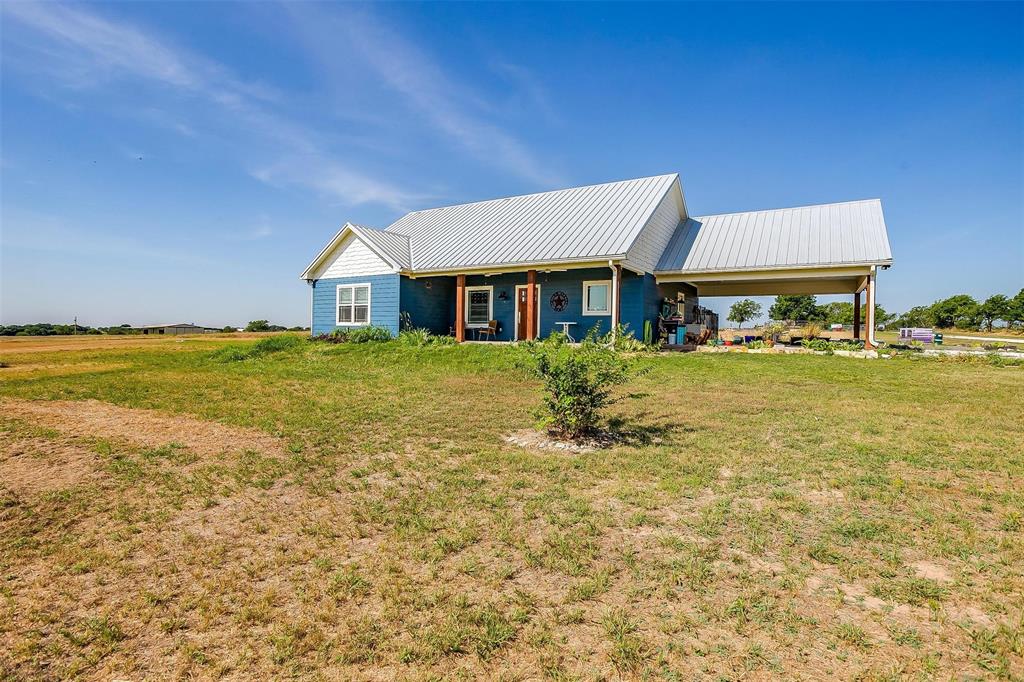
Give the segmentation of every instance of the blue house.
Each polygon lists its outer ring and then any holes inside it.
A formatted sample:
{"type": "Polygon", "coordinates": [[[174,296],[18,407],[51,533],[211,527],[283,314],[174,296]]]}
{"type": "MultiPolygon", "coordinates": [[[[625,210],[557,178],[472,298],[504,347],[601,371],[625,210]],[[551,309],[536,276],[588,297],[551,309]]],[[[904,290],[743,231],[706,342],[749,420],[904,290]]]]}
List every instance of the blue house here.
{"type": "Polygon", "coordinates": [[[373,324],[397,334],[402,323],[465,340],[481,337],[500,341],[525,340],[564,330],[577,339],[595,327],[603,333],[621,324],[640,337],[648,321],[654,329],[664,312],[681,328],[700,324],[699,297],[804,293],[852,293],[859,306],[861,291],[873,302],[876,270],[893,262],[879,200],[698,217],[690,217],[679,176],[672,174],[410,212],[383,230],[346,223],[300,275],[311,285],[311,334],[373,324]]]}

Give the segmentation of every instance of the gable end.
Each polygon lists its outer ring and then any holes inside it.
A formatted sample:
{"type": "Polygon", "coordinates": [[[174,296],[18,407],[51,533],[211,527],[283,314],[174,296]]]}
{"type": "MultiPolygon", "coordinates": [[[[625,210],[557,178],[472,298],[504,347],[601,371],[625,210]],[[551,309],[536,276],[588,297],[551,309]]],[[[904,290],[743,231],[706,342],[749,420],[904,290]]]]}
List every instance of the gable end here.
{"type": "Polygon", "coordinates": [[[686,220],[687,214],[680,181],[677,177],[646,222],[627,252],[624,261],[625,266],[638,272],[653,273],[663,253],[674,235],[679,224],[686,220]]]}
{"type": "Polygon", "coordinates": [[[381,257],[354,233],[350,232],[327,255],[319,267],[312,274],[311,279],[363,276],[386,274],[397,272],[395,268],[381,257]]]}

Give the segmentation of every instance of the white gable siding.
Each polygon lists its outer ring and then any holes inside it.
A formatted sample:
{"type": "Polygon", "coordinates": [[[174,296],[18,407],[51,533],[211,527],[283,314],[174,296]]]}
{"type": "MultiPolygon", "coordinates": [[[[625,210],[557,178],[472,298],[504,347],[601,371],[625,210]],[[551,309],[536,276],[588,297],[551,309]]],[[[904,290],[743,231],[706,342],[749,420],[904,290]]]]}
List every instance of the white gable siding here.
{"type": "Polygon", "coordinates": [[[359,239],[352,235],[348,235],[336,248],[333,253],[329,255],[313,279],[375,275],[392,273],[396,270],[377,255],[359,239]]]}
{"type": "Polygon", "coordinates": [[[627,253],[625,263],[628,267],[649,273],[653,273],[665,249],[675,233],[678,226],[686,217],[680,190],[678,188],[678,183],[674,183],[662,199],[657,208],[647,221],[627,253]]]}

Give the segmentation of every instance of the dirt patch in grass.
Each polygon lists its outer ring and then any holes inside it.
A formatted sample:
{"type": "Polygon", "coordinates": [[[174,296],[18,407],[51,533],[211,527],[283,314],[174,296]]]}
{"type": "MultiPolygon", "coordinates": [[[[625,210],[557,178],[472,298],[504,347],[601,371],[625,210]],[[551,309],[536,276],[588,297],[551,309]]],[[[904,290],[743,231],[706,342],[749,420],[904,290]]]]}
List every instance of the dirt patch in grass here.
{"type": "Polygon", "coordinates": [[[915,562],[911,566],[918,577],[923,579],[932,580],[938,583],[949,583],[953,582],[953,578],[948,569],[933,562],[923,560],[915,562]]]}
{"type": "Polygon", "coordinates": [[[74,444],[35,437],[13,439],[0,433],[0,480],[4,486],[19,494],[35,494],[68,488],[97,478],[96,454],[74,444]]]}
{"type": "Polygon", "coordinates": [[[535,430],[524,429],[505,436],[504,441],[525,448],[547,450],[561,450],[576,453],[591,452],[603,445],[599,442],[595,441],[581,440],[577,442],[553,438],[547,433],[535,430]]]}
{"type": "Polygon", "coordinates": [[[50,428],[69,435],[123,440],[147,447],[158,447],[172,443],[180,444],[199,455],[212,455],[228,451],[251,450],[269,454],[284,454],[282,440],[254,429],[233,427],[180,415],[167,415],[154,411],[122,407],[94,400],[76,401],[31,401],[7,398],[0,401],[0,415],[21,420],[34,425],[50,428]]]}

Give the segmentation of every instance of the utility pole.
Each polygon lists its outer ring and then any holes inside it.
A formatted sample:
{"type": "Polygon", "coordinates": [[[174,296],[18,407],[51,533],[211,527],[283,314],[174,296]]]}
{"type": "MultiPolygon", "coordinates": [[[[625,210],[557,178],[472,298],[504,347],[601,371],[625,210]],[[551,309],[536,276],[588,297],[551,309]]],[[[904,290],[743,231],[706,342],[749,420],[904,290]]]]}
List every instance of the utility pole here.
{"type": "Polygon", "coordinates": [[[77,335],[77,316],[75,316],[74,319],[74,324],[73,335],[77,335]]]}

